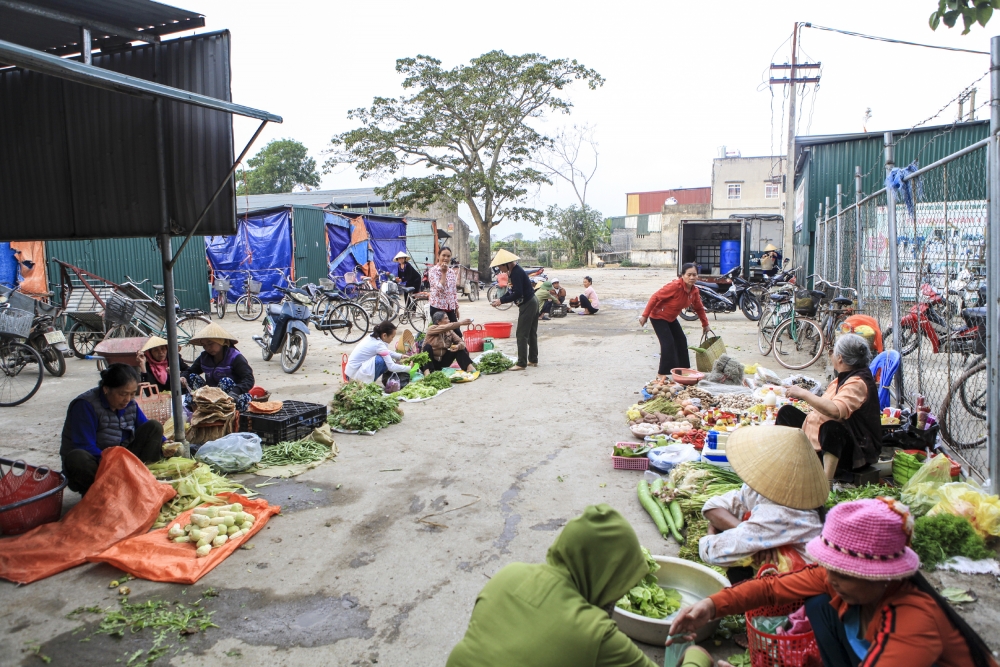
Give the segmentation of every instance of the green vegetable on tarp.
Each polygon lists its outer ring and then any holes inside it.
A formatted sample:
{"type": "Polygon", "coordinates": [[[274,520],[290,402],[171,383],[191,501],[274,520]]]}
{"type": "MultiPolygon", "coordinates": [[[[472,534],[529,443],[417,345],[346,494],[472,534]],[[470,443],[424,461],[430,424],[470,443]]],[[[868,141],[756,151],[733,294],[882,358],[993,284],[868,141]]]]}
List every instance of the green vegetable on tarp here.
{"type": "Polygon", "coordinates": [[[514,362],[509,359],[500,351],[495,350],[485,353],[480,357],[477,365],[480,372],[484,374],[494,374],[504,372],[513,366],[514,362]]]}
{"type": "Polygon", "coordinates": [[[164,527],[181,513],[207,503],[220,505],[226,503],[221,495],[239,491],[247,496],[256,495],[243,485],[213,472],[209,466],[180,457],[173,458],[146,465],[156,477],[169,475],[178,470],[187,471],[169,481],[178,494],[162,507],[158,517],[152,528],[155,529],[164,527]],[[187,462],[193,462],[194,466],[189,466],[187,462]]]}
{"type": "Polygon", "coordinates": [[[407,384],[404,388],[399,391],[392,393],[391,396],[395,398],[418,399],[430,398],[436,396],[439,390],[431,385],[419,381],[407,384]]]}
{"type": "Polygon", "coordinates": [[[419,367],[430,363],[431,359],[430,354],[426,352],[421,352],[408,358],[406,361],[411,367],[419,367]]]}
{"type": "Polygon", "coordinates": [[[435,371],[420,379],[417,382],[434,388],[439,391],[441,390],[450,388],[451,384],[450,378],[441,371],[435,371]]]}
{"type": "Polygon", "coordinates": [[[652,519],[661,535],[665,538],[670,534],[670,530],[658,503],[651,494],[649,484],[644,480],[640,480],[637,487],[637,493],[640,503],[652,519]]]}
{"type": "Polygon", "coordinates": [[[375,431],[400,422],[403,414],[397,399],[385,394],[382,387],[376,383],[367,384],[357,381],[352,381],[343,386],[335,395],[329,406],[328,423],[334,428],[346,431],[375,431]]]}
{"type": "Polygon", "coordinates": [[[613,456],[628,457],[644,457],[650,450],[650,446],[642,445],[635,448],[627,446],[619,446],[616,444],[613,451],[613,456]]]}
{"type": "Polygon", "coordinates": [[[663,478],[657,478],[650,488],[651,494],[664,519],[669,532],[678,543],[683,543],[684,539],[680,533],[674,516],[666,501],[663,499],[665,484],[663,478]]]}
{"type": "Polygon", "coordinates": [[[964,556],[973,560],[996,557],[995,552],[985,546],[983,538],[978,535],[970,522],[966,518],[945,513],[920,517],[915,521],[912,547],[919,557],[923,568],[931,571],[939,564],[954,556],[964,556]]]}
{"type": "Polygon", "coordinates": [[[901,489],[900,487],[892,487],[879,484],[867,484],[864,486],[853,488],[835,490],[831,491],[825,506],[827,510],[838,504],[863,499],[873,499],[879,497],[887,497],[899,500],[901,489]]]}
{"type": "Polygon", "coordinates": [[[676,590],[659,586],[655,573],[661,567],[651,556],[647,548],[642,548],[649,570],[648,574],[624,596],[616,602],[616,607],[635,614],[657,619],[662,619],[676,612],[681,606],[681,595],[676,590]]]}
{"type": "Polygon", "coordinates": [[[280,442],[274,445],[264,447],[262,459],[257,464],[258,469],[280,466],[310,463],[323,460],[329,457],[331,453],[331,447],[308,439],[280,442]]]}

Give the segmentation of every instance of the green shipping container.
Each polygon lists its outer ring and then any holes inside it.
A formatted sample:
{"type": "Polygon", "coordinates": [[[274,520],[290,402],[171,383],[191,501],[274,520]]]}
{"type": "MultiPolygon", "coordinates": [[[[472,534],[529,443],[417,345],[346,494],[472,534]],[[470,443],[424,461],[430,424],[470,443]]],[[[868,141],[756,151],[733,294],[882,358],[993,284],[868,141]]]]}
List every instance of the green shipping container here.
{"type": "Polygon", "coordinates": [[[291,206],[291,213],[293,232],[294,264],[295,277],[299,284],[317,283],[319,279],[328,277],[328,253],[325,223],[326,212],[322,208],[303,206],[291,206]]]}
{"type": "MultiPolygon", "coordinates": [[[[150,279],[142,288],[153,296],[152,284],[163,285],[162,263],[159,248],[153,238],[125,238],[121,239],[75,240],[46,241],[45,246],[49,281],[58,294],[60,275],[59,266],[51,260],[57,259],[76,266],[110,281],[118,283],[125,281],[127,276],[137,282],[150,279]]],[[[173,271],[177,298],[182,308],[196,308],[207,311],[211,308],[208,286],[208,270],[204,237],[194,235],[178,259],[173,271]]],[[[184,240],[181,236],[172,239],[172,247],[176,253],[184,240]]]]}

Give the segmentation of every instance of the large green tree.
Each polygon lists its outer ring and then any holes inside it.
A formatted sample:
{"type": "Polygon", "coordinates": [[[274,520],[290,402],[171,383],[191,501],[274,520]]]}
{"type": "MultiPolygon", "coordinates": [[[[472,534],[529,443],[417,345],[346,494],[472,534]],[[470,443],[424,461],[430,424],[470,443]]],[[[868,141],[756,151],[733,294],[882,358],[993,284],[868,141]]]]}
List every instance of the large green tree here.
{"type": "Polygon", "coordinates": [[[315,159],[309,157],[306,147],[298,141],[288,138],[271,141],[247,162],[249,169],[243,171],[238,177],[238,194],[266,194],[291,192],[297,185],[317,187],[320,180],[315,159]]]}
{"type": "Polygon", "coordinates": [[[577,266],[586,265],[588,251],[593,250],[597,241],[607,241],[609,234],[608,226],[600,212],[584,204],[582,207],[574,204],[566,208],[552,206],[547,210],[544,222],[539,223],[549,235],[566,241],[569,245],[572,265],[577,266]]]}
{"type": "Polygon", "coordinates": [[[953,28],[961,17],[964,26],[963,35],[969,33],[973,25],[977,23],[984,27],[990,19],[994,9],[1000,9],[1000,0],[939,0],[937,9],[930,16],[929,23],[932,30],[936,30],[942,22],[949,28],[953,28]]]}
{"type": "Polygon", "coordinates": [[[496,50],[472,59],[469,64],[445,70],[440,61],[426,55],[396,60],[396,71],[404,76],[402,86],[409,94],[396,98],[376,97],[370,107],[349,111],[349,119],[360,121],[361,127],[334,137],[326,170],[341,164],[353,164],[363,178],[394,176],[393,180],[375,191],[405,209],[423,209],[438,201],[446,203],[462,202],[468,206],[479,231],[478,269],[485,276],[489,268],[491,230],[505,220],[541,221],[543,212],[523,204],[530,190],[550,180],[530,163],[534,155],[551,144],[551,140],[532,126],[532,121],[550,112],[568,113],[573,104],[560,93],[573,81],[584,81],[592,89],[604,84],[603,78],[595,71],[569,59],[549,59],[538,54],[512,55],[496,50]],[[425,168],[425,173],[415,174],[417,165],[425,168]]]}

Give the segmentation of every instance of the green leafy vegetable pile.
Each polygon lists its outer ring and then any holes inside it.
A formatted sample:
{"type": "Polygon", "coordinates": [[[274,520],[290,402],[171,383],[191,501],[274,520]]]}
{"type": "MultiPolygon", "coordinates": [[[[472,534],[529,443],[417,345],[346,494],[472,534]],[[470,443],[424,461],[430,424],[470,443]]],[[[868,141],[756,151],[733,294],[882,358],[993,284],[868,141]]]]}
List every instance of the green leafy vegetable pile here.
{"type": "Polygon", "coordinates": [[[358,381],[352,381],[343,386],[335,395],[329,406],[328,422],[333,428],[349,431],[375,431],[400,422],[403,414],[397,399],[384,393],[382,387],[376,383],[365,384],[358,381]]]}
{"type": "Polygon", "coordinates": [[[422,352],[412,356],[408,359],[406,361],[409,365],[417,367],[421,367],[426,364],[430,363],[431,359],[429,353],[425,352],[422,352]]]}
{"type": "Polygon", "coordinates": [[[450,378],[441,371],[435,371],[420,379],[417,382],[434,388],[440,391],[441,390],[450,388],[451,382],[450,378]]]}
{"type": "Polygon", "coordinates": [[[634,587],[615,604],[618,608],[647,617],[659,619],[664,618],[677,611],[681,604],[681,596],[676,590],[661,588],[658,584],[655,574],[660,566],[650,555],[648,549],[642,548],[650,572],[634,587]]]}
{"type": "Polygon", "coordinates": [[[395,398],[417,399],[434,397],[438,392],[437,388],[424,382],[410,382],[401,390],[390,395],[395,398]]]}
{"type": "Polygon", "coordinates": [[[864,499],[871,499],[879,497],[887,497],[899,500],[901,487],[893,487],[877,484],[868,484],[861,487],[831,491],[825,506],[828,510],[838,504],[846,502],[864,499]]]}
{"type": "Polygon", "coordinates": [[[482,374],[494,374],[504,372],[513,366],[515,363],[505,356],[502,352],[494,350],[486,353],[481,356],[478,363],[478,368],[482,374]]]}
{"type": "Polygon", "coordinates": [[[915,522],[912,546],[920,558],[922,567],[931,571],[939,564],[954,556],[964,556],[974,560],[996,557],[996,553],[986,547],[983,538],[978,535],[970,522],[964,517],[944,513],[917,518],[915,522]]]}

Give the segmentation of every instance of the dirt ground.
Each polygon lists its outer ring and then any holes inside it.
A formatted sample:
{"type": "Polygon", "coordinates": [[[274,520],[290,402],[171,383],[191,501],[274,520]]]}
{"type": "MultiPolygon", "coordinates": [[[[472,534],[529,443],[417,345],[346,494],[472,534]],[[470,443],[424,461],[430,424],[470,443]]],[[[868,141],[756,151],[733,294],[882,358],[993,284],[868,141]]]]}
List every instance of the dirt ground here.
{"type": "MultiPolygon", "coordinates": [[[[195,599],[210,586],[219,594],[204,601],[219,627],[189,638],[182,653],[161,658],[157,664],[226,666],[331,665],[441,665],[464,632],[478,591],[503,566],[514,561],[541,562],[561,527],[589,504],[607,502],[624,513],[653,554],[676,555],[676,544],[662,540],[634,497],[638,473],[611,469],[610,444],[630,438],[622,415],[657,369],[658,345],[651,329],[640,329],[637,319],[650,293],[674,276],[660,270],[607,269],[556,271],[572,296],[580,291],[581,277],[590,272],[603,305],[595,317],[571,316],[540,323],[540,365],[527,371],[483,378],[424,403],[406,405],[404,421],[371,437],[337,435],[340,457],[296,478],[258,489],[262,496],[284,508],[252,541],[252,550],[240,550],[193,587],[133,580],[131,601],[195,599]]],[[[37,665],[44,654],[55,665],[123,665],[134,652],[153,643],[150,631],[115,639],[100,635],[83,642],[95,627],[66,614],[81,606],[117,604],[108,584],[119,573],[108,565],[86,565],[24,587],[0,581],[0,665],[37,665]]],[[[24,405],[0,411],[0,456],[59,467],[59,438],[67,403],[98,380],[94,362],[71,359],[64,378],[47,377],[38,394],[24,405]]],[[[243,323],[230,313],[222,324],[239,337],[260,383],[277,398],[327,403],[339,384],[340,358],[350,348],[313,331],[305,365],[294,375],[283,374],[277,361],[263,362],[249,336],[259,332],[261,323],[243,323]]],[[[1000,647],[1000,597],[994,577],[929,574],[934,583],[972,588],[981,600],[962,611],[993,649],[1000,647]]],[[[711,322],[735,356],[748,364],[758,359],[755,325],[736,312],[711,322]]],[[[481,322],[516,319],[516,309],[498,313],[485,302],[461,300],[461,313],[481,322]]],[[[721,658],[736,652],[733,644],[707,646],[721,658]]],[[[662,661],[662,648],[643,646],[654,661],[662,661]]],[[[514,339],[497,341],[502,350],[514,352],[514,339]]],[[[80,498],[67,490],[64,501],[67,508],[80,498]]],[[[691,340],[699,334],[696,323],[685,326],[691,340]]],[[[243,475],[251,485],[264,479],[243,475]]]]}

